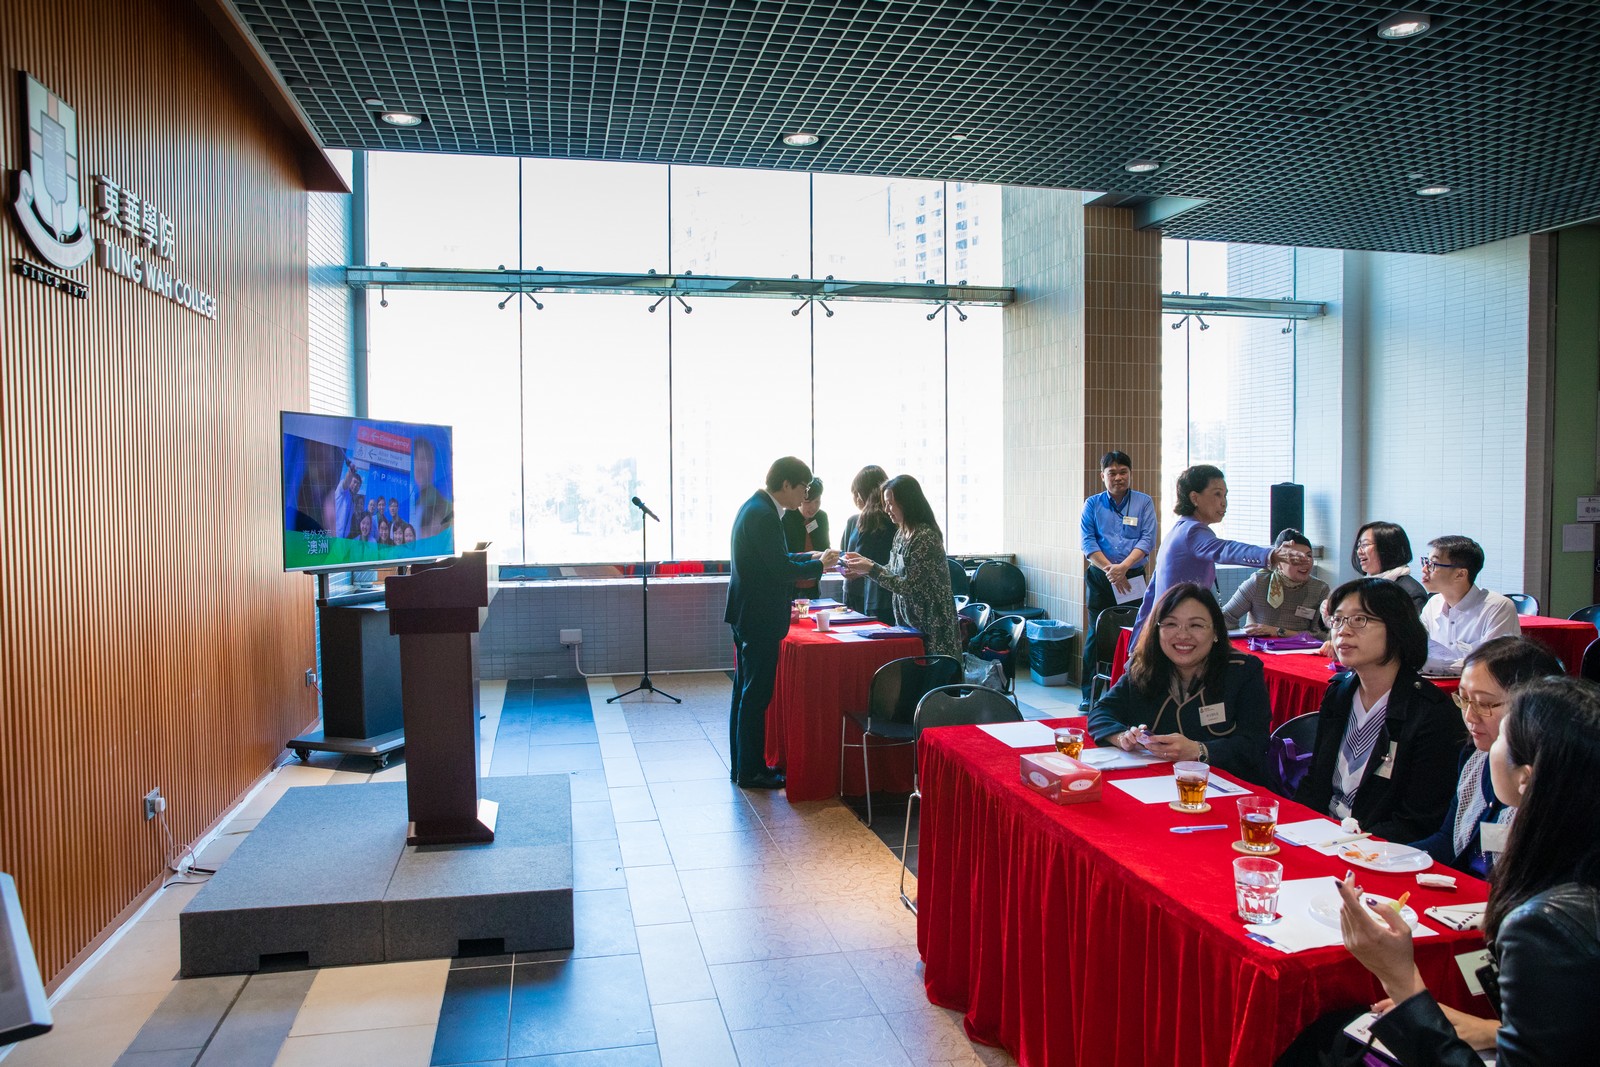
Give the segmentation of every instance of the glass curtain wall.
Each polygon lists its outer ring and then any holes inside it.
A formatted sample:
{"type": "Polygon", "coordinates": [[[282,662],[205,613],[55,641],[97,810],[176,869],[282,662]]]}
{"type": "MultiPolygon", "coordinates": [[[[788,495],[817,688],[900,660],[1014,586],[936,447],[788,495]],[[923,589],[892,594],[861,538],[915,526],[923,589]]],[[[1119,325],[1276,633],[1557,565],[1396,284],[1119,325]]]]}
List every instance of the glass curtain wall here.
{"type": "MultiPolygon", "coordinates": [[[[405,291],[370,302],[370,407],[372,414],[452,424],[456,433],[459,541],[494,540],[499,561],[556,564],[637,559],[641,518],[628,502],[636,494],[662,517],[649,531],[649,558],[726,558],[732,516],[780,454],[806,458],[828,485],[823,502],[837,532],[853,509],[848,483],[867,462],[918,477],[937,511],[951,552],[992,552],[1001,548],[1001,308],[937,309],[933,305],[853,302],[804,306],[778,300],[543,294],[502,301],[502,294],[405,291]]],[[[376,153],[369,155],[370,261],[403,267],[541,268],[554,271],[646,272],[1001,284],[998,187],[694,167],[376,153]]]]}
{"type": "MultiPolygon", "coordinates": [[[[1165,315],[1169,328],[1164,335],[1163,409],[1186,416],[1164,418],[1162,481],[1158,510],[1169,527],[1177,475],[1188,466],[1210,462],[1225,471],[1229,489],[1228,517],[1215,528],[1219,536],[1260,544],[1270,539],[1270,485],[1294,479],[1295,332],[1289,320],[1165,315]]],[[[1278,299],[1295,297],[1295,248],[1169,240],[1163,242],[1163,288],[1165,292],[1278,299]]]]}

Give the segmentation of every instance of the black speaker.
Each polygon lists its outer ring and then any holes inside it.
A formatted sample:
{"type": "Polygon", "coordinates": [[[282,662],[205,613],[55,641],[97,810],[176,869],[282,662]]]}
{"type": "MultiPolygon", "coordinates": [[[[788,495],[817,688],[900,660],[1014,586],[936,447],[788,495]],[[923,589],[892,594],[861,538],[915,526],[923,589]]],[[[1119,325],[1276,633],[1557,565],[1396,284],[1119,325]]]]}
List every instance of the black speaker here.
{"type": "Polygon", "coordinates": [[[1288,528],[1305,532],[1304,487],[1298,483],[1286,482],[1272,485],[1270,489],[1270,539],[1275,540],[1281,531],[1288,528]]]}

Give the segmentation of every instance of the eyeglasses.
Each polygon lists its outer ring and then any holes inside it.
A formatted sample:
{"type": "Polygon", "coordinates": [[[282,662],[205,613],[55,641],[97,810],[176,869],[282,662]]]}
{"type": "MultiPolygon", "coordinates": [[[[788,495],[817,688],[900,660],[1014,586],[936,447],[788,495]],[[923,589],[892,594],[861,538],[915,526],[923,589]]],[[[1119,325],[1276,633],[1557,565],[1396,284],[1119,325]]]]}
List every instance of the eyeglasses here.
{"type": "Polygon", "coordinates": [[[1181,624],[1171,621],[1159,623],[1158,629],[1165,636],[1176,636],[1183,632],[1193,636],[1203,636],[1214,631],[1212,624],[1208,622],[1195,622],[1187,624],[1181,624]]]}
{"type": "Polygon", "coordinates": [[[1505,700],[1490,702],[1478,698],[1464,696],[1459,690],[1452,694],[1452,699],[1458,708],[1468,715],[1474,714],[1480,718],[1488,718],[1499,712],[1507,704],[1505,700]]]}
{"type": "Polygon", "coordinates": [[[1351,615],[1334,615],[1330,620],[1331,628],[1358,631],[1364,630],[1368,625],[1376,622],[1381,624],[1382,620],[1372,616],[1363,614],[1355,614],[1351,615]]]}
{"type": "Polygon", "coordinates": [[[1438,561],[1427,557],[1419,558],[1419,563],[1422,568],[1426,570],[1447,569],[1463,569],[1465,565],[1461,565],[1442,561],[1438,561]]]}

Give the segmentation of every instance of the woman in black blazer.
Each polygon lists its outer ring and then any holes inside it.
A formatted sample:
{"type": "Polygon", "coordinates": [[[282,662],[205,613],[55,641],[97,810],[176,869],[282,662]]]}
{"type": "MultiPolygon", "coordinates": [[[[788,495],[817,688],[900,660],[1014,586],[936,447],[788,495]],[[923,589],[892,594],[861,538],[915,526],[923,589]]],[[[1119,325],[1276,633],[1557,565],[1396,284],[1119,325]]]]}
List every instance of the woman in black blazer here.
{"type": "MultiPolygon", "coordinates": [[[[1352,877],[1341,883],[1341,929],[1346,947],[1380,982],[1388,998],[1373,1007],[1382,1014],[1370,1028],[1401,1064],[1476,1067],[1482,1062],[1475,1049],[1495,1049],[1499,1067],[1550,1067],[1596,1063],[1593,1011],[1600,982],[1600,805],[1594,804],[1594,783],[1600,780],[1600,687],[1561,676],[1532,682],[1518,690],[1490,752],[1490,774],[1497,799],[1518,809],[1504,855],[1496,866],[1483,926],[1491,963],[1477,972],[1497,1019],[1481,1018],[1440,1006],[1423,983],[1416,967],[1411,930],[1391,907],[1367,908],[1352,877]]],[[[1279,1064],[1364,1063],[1364,1051],[1337,1031],[1355,1013],[1347,1008],[1314,1024],[1280,1059],[1279,1064]]]]}
{"type": "Polygon", "coordinates": [[[1165,592],[1140,637],[1125,674],[1092,709],[1086,725],[1097,744],[1112,744],[1129,751],[1144,749],[1167,760],[1202,760],[1248,781],[1263,782],[1270,713],[1261,661],[1234,651],[1227,640],[1227,627],[1220,607],[1211,592],[1193,583],[1179,583],[1165,592]]]}
{"type": "Polygon", "coordinates": [[[1502,636],[1477,647],[1464,661],[1460,687],[1453,698],[1460,711],[1472,741],[1459,753],[1457,787],[1440,827],[1430,836],[1411,845],[1428,852],[1438,862],[1485,879],[1502,850],[1514,809],[1500,801],[1493,790],[1487,757],[1509,707],[1511,690],[1534,680],[1563,673],[1561,662],[1540,644],[1523,637],[1502,636]]]}
{"type": "Polygon", "coordinates": [[[1331,680],[1320,709],[1311,766],[1294,799],[1336,819],[1353,816],[1365,831],[1396,842],[1415,841],[1438,827],[1451,798],[1457,774],[1457,755],[1467,735],[1460,717],[1443,691],[1416,674],[1427,657],[1427,637],[1409,596],[1395,582],[1378,578],[1361,578],[1344,584],[1331,595],[1334,654],[1347,671],[1331,680]]]}
{"type": "MultiPolygon", "coordinates": [[[[894,540],[895,526],[884,510],[882,490],[889,477],[884,469],[876,465],[868,465],[860,470],[851,483],[851,491],[858,513],[847,518],[840,542],[841,551],[858,554],[880,564],[888,564],[894,540]]],[[[845,577],[845,603],[849,607],[891,625],[894,621],[892,594],[867,577],[845,577]]]]}

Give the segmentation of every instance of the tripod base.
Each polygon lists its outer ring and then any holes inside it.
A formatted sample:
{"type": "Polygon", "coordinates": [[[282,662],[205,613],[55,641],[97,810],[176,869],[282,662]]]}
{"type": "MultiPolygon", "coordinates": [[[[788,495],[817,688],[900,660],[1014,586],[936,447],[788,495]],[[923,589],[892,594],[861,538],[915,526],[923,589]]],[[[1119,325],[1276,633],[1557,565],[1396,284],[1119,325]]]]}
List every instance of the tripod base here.
{"type": "Polygon", "coordinates": [[[682,704],[681,699],[655,687],[648,674],[643,674],[640,683],[631,689],[607,699],[607,703],[614,703],[631,694],[642,691],[649,693],[658,694],[676,703],[682,704]]]}

